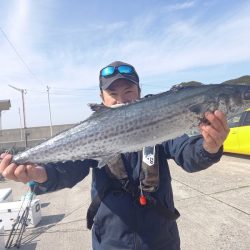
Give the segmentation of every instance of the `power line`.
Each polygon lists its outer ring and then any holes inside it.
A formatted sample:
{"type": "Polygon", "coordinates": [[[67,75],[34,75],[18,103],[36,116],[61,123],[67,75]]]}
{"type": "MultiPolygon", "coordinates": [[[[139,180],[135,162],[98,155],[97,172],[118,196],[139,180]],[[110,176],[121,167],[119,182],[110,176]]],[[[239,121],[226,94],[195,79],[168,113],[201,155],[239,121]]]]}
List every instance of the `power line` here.
{"type": "MultiPolygon", "coordinates": [[[[85,92],[80,92],[79,94],[79,91],[71,90],[65,91],[67,90],[63,91],[54,91],[54,90],[53,88],[51,92],[50,90],[50,94],[54,96],[82,96],[88,94],[93,93],[91,89],[90,93],[88,90],[85,90],[85,92]]],[[[28,88],[26,88],[30,93],[46,95],[48,93],[45,91],[33,90],[28,88]]]]}
{"type": "Polygon", "coordinates": [[[37,77],[32,71],[28,65],[24,60],[15,47],[8,37],[7,35],[1,27],[0,26],[0,30],[9,44],[11,46],[15,53],[18,57],[19,59],[23,64],[31,75],[41,84],[42,84],[40,80],[37,77]]]}
{"type": "Polygon", "coordinates": [[[79,88],[63,88],[53,87],[53,90],[66,91],[86,91],[90,90],[92,90],[90,91],[95,90],[93,91],[98,90],[98,85],[97,85],[93,87],[79,88]]]}

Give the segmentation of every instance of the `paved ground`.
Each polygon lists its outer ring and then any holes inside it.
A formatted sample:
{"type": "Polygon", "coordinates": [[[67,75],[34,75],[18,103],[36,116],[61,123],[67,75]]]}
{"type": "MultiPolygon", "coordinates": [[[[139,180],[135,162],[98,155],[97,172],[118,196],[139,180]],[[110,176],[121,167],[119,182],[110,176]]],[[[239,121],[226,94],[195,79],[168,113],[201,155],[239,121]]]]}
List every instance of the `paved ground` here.
{"type": "MultiPolygon", "coordinates": [[[[230,155],[224,155],[220,163],[217,164],[205,171],[191,174],[186,173],[171,161],[172,182],[173,186],[176,206],[180,212],[181,216],[178,222],[183,250],[209,250],[213,249],[250,250],[250,158],[244,157],[237,157],[230,155]]],[[[89,189],[90,191],[90,177],[70,190],[63,190],[42,196],[38,196],[42,204],[42,211],[43,217],[41,223],[36,228],[27,230],[23,240],[24,244],[21,249],[34,250],[48,250],[52,249],[69,250],[82,249],[86,250],[91,249],[91,233],[86,229],[85,220],[86,210],[90,202],[89,189]]],[[[20,183],[15,183],[10,181],[0,182],[0,188],[8,187],[12,187],[13,191],[14,200],[18,200],[26,192],[27,187],[20,183]]]]}

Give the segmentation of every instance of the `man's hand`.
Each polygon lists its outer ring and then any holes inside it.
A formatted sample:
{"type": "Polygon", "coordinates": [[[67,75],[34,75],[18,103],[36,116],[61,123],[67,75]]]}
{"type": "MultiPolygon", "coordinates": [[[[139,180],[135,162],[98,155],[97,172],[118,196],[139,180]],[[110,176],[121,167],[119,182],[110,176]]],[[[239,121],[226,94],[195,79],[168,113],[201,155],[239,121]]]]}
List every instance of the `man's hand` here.
{"type": "Polygon", "coordinates": [[[0,169],[0,174],[4,177],[8,179],[20,182],[26,183],[30,181],[35,181],[39,183],[42,183],[48,180],[47,174],[45,168],[40,166],[34,165],[16,165],[15,163],[11,163],[12,157],[12,155],[3,153],[1,156],[0,169]]]}
{"type": "Polygon", "coordinates": [[[225,140],[229,132],[229,128],[227,122],[226,117],[224,113],[218,110],[217,109],[214,113],[208,112],[205,114],[205,118],[211,123],[209,125],[205,124],[201,124],[200,127],[201,133],[204,138],[204,141],[203,146],[206,151],[210,153],[217,153],[220,148],[225,140]]]}

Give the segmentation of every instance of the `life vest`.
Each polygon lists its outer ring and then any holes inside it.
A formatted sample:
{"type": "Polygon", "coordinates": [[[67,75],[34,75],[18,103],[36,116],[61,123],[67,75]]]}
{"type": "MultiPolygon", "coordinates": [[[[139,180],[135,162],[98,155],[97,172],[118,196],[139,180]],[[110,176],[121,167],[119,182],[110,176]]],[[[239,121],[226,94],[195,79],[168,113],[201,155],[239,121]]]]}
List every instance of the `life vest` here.
{"type": "MultiPolygon", "coordinates": [[[[167,218],[171,220],[176,220],[180,216],[179,212],[175,209],[174,213],[164,206],[155,198],[150,194],[157,191],[159,186],[160,179],[159,174],[159,161],[158,146],[153,147],[145,147],[139,154],[141,161],[141,166],[140,170],[139,181],[140,185],[136,186],[130,182],[126,169],[124,155],[120,155],[110,160],[108,165],[105,166],[105,170],[110,178],[118,183],[120,187],[120,189],[131,194],[136,200],[137,198],[140,205],[154,208],[158,213],[167,218]]],[[[87,212],[87,228],[91,230],[94,220],[94,218],[97,212],[102,201],[109,192],[114,191],[113,187],[109,186],[104,186],[92,200],[87,212]]]]}

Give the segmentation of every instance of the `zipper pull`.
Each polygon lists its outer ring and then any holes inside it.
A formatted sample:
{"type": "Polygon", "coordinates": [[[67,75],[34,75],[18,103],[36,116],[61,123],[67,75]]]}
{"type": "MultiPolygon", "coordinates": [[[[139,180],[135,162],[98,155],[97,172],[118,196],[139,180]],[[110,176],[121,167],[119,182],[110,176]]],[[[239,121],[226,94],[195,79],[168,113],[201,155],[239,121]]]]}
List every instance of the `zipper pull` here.
{"type": "Polygon", "coordinates": [[[148,203],[147,202],[146,198],[143,194],[141,181],[140,179],[140,188],[139,186],[140,190],[140,194],[139,201],[140,205],[144,206],[148,203]]]}

